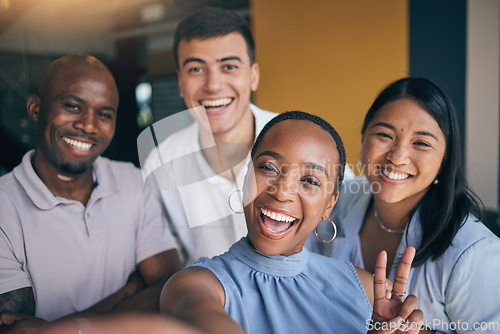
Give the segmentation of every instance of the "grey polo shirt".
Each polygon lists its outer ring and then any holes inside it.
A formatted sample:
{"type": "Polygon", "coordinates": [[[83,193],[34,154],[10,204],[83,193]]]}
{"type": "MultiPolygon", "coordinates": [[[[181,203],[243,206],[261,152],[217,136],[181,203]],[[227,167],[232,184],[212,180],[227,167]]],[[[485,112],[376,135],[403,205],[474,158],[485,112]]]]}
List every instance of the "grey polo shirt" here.
{"type": "Polygon", "coordinates": [[[162,214],[160,203],[144,185],[140,171],[130,163],[118,162],[101,157],[96,160],[93,166],[98,183],[85,207],[81,202],[54,196],[34,171],[31,162],[34,151],[30,151],[23,157],[23,161],[10,173],[0,177],[0,293],[31,286],[34,293],[36,305],[36,316],[50,320],[85,309],[120,289],[140,262],[154,255],[176,247],[175,241],[162,214]]]}

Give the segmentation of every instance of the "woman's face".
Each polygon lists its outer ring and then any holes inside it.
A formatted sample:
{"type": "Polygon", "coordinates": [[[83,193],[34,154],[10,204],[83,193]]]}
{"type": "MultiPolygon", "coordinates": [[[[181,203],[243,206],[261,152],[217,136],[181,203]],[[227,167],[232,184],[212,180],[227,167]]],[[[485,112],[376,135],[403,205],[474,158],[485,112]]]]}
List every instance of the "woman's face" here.
{"type": "Polygon", "coordinates": [[[258,251],[268,256],[281,255],[286,256],[300,252],[308,236],[320,221],[327,218],[337,199],[338,193],[333,194],[338,170],[339,157],[334,139],[319,126],[309,121],[299,120],[285,120],[275,125],[264,135],[252,160],[253,170],[247,174],[244,191],[246,205],[244,209],[248,230],[248,237],[258,251]],[[255,174],[255,183],[252,177],[255,174]]]}
{"type": "Polygon", "coordinates": [[[439,172],[446,148],[446,140],[436,120],[415,100],[408,98],[403,98],[388,103],[378,110],[368,125],[364,134],[362,144],[362,161],[365,173],[378,199],[388,203],[399,203],[405,201],[410,205],[416,205],[427,191],[439,172]]]}

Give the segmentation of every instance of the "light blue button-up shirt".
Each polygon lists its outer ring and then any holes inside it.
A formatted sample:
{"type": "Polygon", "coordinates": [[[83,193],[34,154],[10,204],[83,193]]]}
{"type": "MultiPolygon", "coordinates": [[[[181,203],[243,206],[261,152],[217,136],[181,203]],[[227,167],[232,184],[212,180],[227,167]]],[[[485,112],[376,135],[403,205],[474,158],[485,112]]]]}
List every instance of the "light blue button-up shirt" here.
{"type": "MultiPolygon", "coordinates": [[[[439,332],[450,333],[500,333],[500,239],[496,236],[482,223],[470,216],[454,238],[452,244],[441,257],[434,261],[429,259],[422,265],[411,270],[407,287],[408,293],[415,294],[419,299],[418,308],[423,311],[425,319],[424,325],[439,332]]],[[[372,198],[366,178],[361,177],[346,181],[330,218],[336,223],[338,230],[337,238],[329,244],[321,243],[312,235],[308,242],[308,248],[328,256],[355,262],[353,255],[358,243],[358,235],[362,225],[364,216],[372,198]]],[[[394,280],[395,272],[406,247],[412,246],[418,249],[422,238],[421,226],[418,210],[408,225],[397,252],[390,274],[389,279],[394,280]]]]}

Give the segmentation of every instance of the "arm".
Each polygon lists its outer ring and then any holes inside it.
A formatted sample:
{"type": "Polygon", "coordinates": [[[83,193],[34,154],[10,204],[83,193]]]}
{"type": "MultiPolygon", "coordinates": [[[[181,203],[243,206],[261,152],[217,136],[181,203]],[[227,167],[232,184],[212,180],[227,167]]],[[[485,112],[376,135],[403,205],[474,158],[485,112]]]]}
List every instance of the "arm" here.
{"type": "Polygon", "coordinates": [[[225,297],[224,290],[217,278],[208,270],[203,268],[188,268],[177,273],[165,284],[160,297],[160,311],[164,314],[172,316],[188,323],[202,330],[207,333],[229,333],[231,334],[244,333],[243,329],[233,320],[229,316],[224,309],[225,297]]]}
{"type": "Polygon", "coordinates": [[[181,262],[176,249],[173,249],[153,256],[139,263],[138,268],[140,275],[146,284],[146,288],[128,298],[116,306],[116,309],[121,311],[126,310],[142,310],[159,312],[159,297],[162,289],[165,283],[173,274],[181,269],[181,262]]]}
{"type": "Polygon", "coordinates": [[[36,334],[79,334],[77,333],[102,334],[117,333],[126,334],[203,334],[195,328],[170,317],[151,314],[133,313],[124,313],[122,314],[97,317],[86,321],[85,324],[80,324],[75,321],[67,321],[55,324],[51,324],[36,332],[36,334]]]}
{"type": "Polygon", "coordinates": [[[113,294],[107,297],[98,303],[83,311],[71,314],[64,317],[58,320],[66,320],[90,317],[110,313],[130,311],[146,311],[159,312],[159,298],[162,288],[166,281],[170,276],[181,268],[180,261],[176,250],[174,249],[153,256],[139,263],[138,268],[138,272],[133,273],[125,286],[113,294]]]}
{"type": "Polygon", "coordinates": [[[46,323],[44,319],[34,317],[35,306],[33,293],[31,287],[20,288],[0,295],[0,333],[20,332],[24,332],[32,328],[36,328],[46,323]]]}

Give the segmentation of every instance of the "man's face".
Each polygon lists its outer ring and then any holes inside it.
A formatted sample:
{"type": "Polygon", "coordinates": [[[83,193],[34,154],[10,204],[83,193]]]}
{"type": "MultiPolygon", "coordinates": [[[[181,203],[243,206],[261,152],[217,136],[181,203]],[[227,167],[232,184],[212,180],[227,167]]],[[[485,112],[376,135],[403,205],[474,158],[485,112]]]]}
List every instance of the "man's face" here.
{"type": "Polygon", "coordinates": [[[51,80],[46,95],[42,100],[36,96],[30,97],[30,103],[33,102],[33,108],[38,108],[38,113],[30,113],[33,119],[38,122],[37,133],[37,150],[41,152],[38,167],[68,174],[79,174],[85,172],[99,155],[103,153],[108,146],[114,134],[116,122],[116,116],[119,98],[115,84],[109,73],[103,73],[87,66],[76,64],[73,67],[59,70],[51,80]]]}
{"type": "Polygon", "coordinates": [[[203,39],[193,39],[189,41],[181,41],[178,48],[179,69],[178,76],[180,92],[188,108],[204,105],[212,132],[216,134],[228,132],[240,121],[245,113],[250,113],[250,94],[257,89],[259,78],[258,64],[251,65],[245,40],[240,33],[231,33],[225,36],[203,39]]]}

